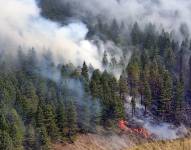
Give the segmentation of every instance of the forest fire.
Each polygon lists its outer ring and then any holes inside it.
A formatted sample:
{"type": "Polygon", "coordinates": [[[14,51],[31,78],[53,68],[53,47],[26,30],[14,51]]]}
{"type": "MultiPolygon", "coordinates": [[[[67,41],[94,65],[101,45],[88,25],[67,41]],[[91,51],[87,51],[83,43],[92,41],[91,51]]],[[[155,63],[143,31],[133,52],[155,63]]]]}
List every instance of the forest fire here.
{"type": "Polygon", "coordinates": [[[145,138],[150,138],[151,134],[149,133],[147,129],[143,128],[138,128],[128,127],[128,122],[124,120],[119,120],[118,123],[119,128],[124,132],[129,133],[135,133],[141,135],[145,138]]]}

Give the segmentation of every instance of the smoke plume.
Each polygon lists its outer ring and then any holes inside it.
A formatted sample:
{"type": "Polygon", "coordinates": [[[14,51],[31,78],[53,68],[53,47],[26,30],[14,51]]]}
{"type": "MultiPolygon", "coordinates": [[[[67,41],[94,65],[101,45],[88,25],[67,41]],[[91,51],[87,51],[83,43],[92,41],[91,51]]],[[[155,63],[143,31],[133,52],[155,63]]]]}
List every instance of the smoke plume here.
{"type": "Polygon", "coordinates": [[[105,1],[99,0],[83,0],[83,3],[79,0],[56,0],[61,2],[65,5],[70,4],[73,9],[73,14],[76,14],[76,16],[81,16],[86,17],[91,14],[93,17],[100,16],[104,16],[105,20],[110,21],[114,19],[120,22],[125,22],[123,23],[132,25],[132,23],[136,22],[140,23],[142,27],[149,22],[155,24],[159,29],[164,28],[168,31],[172,31],[176,32],[177,36],[188,36],[191,30],[190,28],[191,26],[191,1],[187,0],[167,0],[169,1],[163,0],[109,0],[105,1]]]}
{"type": "Polygon", "coordinates": [[[79,21],[76,21],[64,26],[62,26],[56,23],[44,18],[40,15],[41,11],[36,4],[35,0],[10,0],[8,1],[0,0],[0,21],[1,19],[0,26],[1,29],[0,34],[0,50],[15,56],[17,51],[15,51],[19,46],[24,49],[28,49],[34,47],[39,55],[43,54],[49,51],[52,53],[55,63],[67,63],[71,62],[77,66],[82,64],[84,60],[89,64],[91,64],[97,68],[101,68],[101,63],[100,53],[96,46],[90,41],[86,40],[86,35],[88,32],[86,25],[79,21]]]}

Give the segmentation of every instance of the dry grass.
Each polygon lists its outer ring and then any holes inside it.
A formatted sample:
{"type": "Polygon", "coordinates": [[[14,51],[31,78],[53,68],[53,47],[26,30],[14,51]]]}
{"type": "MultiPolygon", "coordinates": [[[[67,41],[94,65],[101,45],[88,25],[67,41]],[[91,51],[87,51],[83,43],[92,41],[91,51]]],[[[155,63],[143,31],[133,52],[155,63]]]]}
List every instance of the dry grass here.
{"type": "Polygon", "coordinates": [[[89,134],[85,135],[79,135],[79,136],[76,141],[72,144],[66,144],[68,143],[63,144],[59,143],[53,145],[53,149],[56,150],[122,150],[126,148],[131,148],[129,147],[135,146],[135,138],[133,141],[133,138],[126,135],[118,135],[114,134],[108,135],[100,135],[92,134],[89,134]]]}
{"type": "Polygon", "coordinates": [[[188,139],[182,139],[171,141],[167,141],[153,142],[140,145],[134,147],[129,149],[125,149],[128,150],[191,150],[191,138],[186,138],[188,139]]]}

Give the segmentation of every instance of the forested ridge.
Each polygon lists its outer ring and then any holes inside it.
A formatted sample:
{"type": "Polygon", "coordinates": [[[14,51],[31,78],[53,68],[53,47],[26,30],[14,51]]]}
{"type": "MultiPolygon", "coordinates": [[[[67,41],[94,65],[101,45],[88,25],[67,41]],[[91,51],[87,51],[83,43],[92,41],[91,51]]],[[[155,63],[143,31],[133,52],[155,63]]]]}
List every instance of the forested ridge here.
{"type": "MultiPolygon", "coordinates": [[[[144,105],[144,116],[149,112],[158,120],[178,125],[182,123],[189,127],[191,126],[190,116],[191,94],[191,40],[186,35],[186,31],[182,27],[183,40],[175,39],[173,32],[167,32],[164,28],[159,32],[154,24],[149,23],[143,28],[137,23],[132,24],[127,33],[125,22],[118,23],[116,20],[106,23],[98,16],[95,23],[88,18],[82,18],[87,24],[89,30],[87,38],[93,40],[98,36],[103,42],[110,41],[121,50],[122,55],[119,60],[115,54],[110,59],[110,50],[105,50],[103,56],[101,56],[103,69],[95,68],[84,60],[84,63],[76,66],[71,63],[63,64],[54,64],[52,53],[47,52],[40,60],[37,53],[38,49],[32,48],[26,52],[24,47],[14,47],[18,51],[17,56],[13,58],[2,53],[0,56],[0,150],[46,150],[51,149],[51,143],[60,142],[66,142],[71,143],[75,141],[78,134],[96,133],[98,126],[108,130],[113,130],[118,127],[118,120],[128,120],[128,117],[136,115],[136,99],[140,97],[142,106],[144,105]],[[132,96],[131,105],[132,114],[126,114],[125,109],[125,105],[127,96],[132,96]],[[112,71],[120,67],[119,78],[112,71]],[[130,50],[131,56],[129,60],[126,58],[130,50]]],[[[39,1],[42,11],[43,16],[57,21],[60,20],[61,24],[65,24],[67,18],[73,15],[68,6],[64,10],[52,7],[49,0],[45,1],[39,1]]]]}
{"type": "MultiPolygon", "coordinates": [[[[159,35],[149,32],[140,32],[137,22],[133,27],[131,35],[134,50],[130,61],[123,71],[119,80],[105,70],[104,72],[87,66],[85,62],[81,66],[77,68],[70,64],[55,66],[51,58],[51,54],[45,55],[43,59],[43,67],[38,60],[34,49],[29,50],[27,54],[19,50],[17,63],[13,65],[11,61],[2,56],[0,76],[1,106],[0,126],[1,130],[1,149],[48,149],[51,142],[61,140],[71,142],[75,139],[77,133],[96,133],[96,126],[110,127],[114,128],[117,127],[117,121],[121,119],[127,119],[124,106],[126,96],[131,94],[132,98],[132,115],[136,112],[136,98],[141,97],[142,103],[145,107],[145,115],[149,110],[159,119],[178,124],[182,122],[190,124],[189,120],[186,120],[188,114],[187,109],[189,105],[190,81],[190,59],[187,64],[183,64],[185,59],[186,53],[189,49],[188,40],[183,41],[180,45],[172,40],[169,33],[164,31],[159,35]],[[54,78],[58,72],[60,77],[54,78]]],[[[103,65],[111,65],[107,60],[107,55],[105,51],[103,58],[103,65]]],[[[111,64],[114,65],[124,65],[123,64],[111,64]]]]}

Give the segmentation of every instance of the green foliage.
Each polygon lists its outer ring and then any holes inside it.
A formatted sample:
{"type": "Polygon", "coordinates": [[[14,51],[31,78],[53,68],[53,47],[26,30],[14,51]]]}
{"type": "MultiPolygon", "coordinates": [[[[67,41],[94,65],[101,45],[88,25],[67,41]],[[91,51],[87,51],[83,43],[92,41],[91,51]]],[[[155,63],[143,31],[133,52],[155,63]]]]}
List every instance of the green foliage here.
{"type": "Polygon", "coordinates": [[[59,131],[62,136],[64,136],[65,132],[64,134],[64,130],[67,126],[67,123],[66,112],[63,104],[61,103],[59,103],[56,110],[56,120],[59,131]]]}
{"type": "Polygon", "coordinates": [[[161,115],[162,115],[163,119],[167,119],[166,118],[170,113],[171,109],[171,105],[173,96],[173,86],[172,79],[168,71],[166,70],[164,70],[163,75],[163,79],[161,92],[161,96],[159,108],[158,110],[161,115]]]}
{"type": "Polygon", "coordinates": [[[133,96],[137,96],[138,92],[138,87],[140,76],[140,68],[138,60],[136,56],[133,56],[131,59],[131,60],[127,67],[128,80],[130,88],[130,94],[133,96]]]}
{"type": "Polygon", "coordinates": [[[0,149],[3,150],[13,150],[13,146],[11,138],[7,132],[2,130],[0,130],[0,149]]]}
{"type": "Polygon", "coordinates": [[[125,100],[125,96],[128,92],[128,86],[127,77],[125,75],[121,75],[119,81],[119,88],[120,98],[124,100],[125,100]]]}
{"type": "Polygon", "coordinates": [[[102,90],[101,79],[101,72],[98,70],[94,70],[94,71],[91,78],[90,84],[90,88],[91,94],[93,97],[94,98],[101,98],[102,94],[102,90]]]}
{"type": "Polygon", "coordinates": [[[140,29],[138,23],[135,23],[133,26],[131,33],[132,43],[134,45],[136,45],[141,44],[142,34],[140,29]]]}
{"type": "Polygon", "coordinates": [[[85,81],[89,81],[88,68],[85,62],[84,61],[82,69],[82,73],[81,73],[83,77],[85,80],[85,81]]]}
{"type": "Polygon", "coordinates": [[[179,80],[177,80],[175,84],[174,100],[174,111],[173,109],[174,116],[178,122],[180,120],[180,116],[183,109],[184,92],[184,87],[183,83],[179,80]]]}
{"type": "Polygon", "coordinates": [[[56,117],[54,112],[52,106],[48,104],[49,105],[45,105],[43,108],[44,120],[44,124],[46,128],[48,136],[50,136],[52,140],[56,140],[58,135],[58,129],[56,123],[56,117]]]}
{"type": "Polygon", "coordinates": [[[152,98],[151,91],[148,81],[145,80],[144,83],[144,93],[143,91],[144,95],[144,100],[145,110],[145,114],[147,112],[147,108],[150,108],[152,104],[152,98]]]}
{"type": "Polygon", "coordinates": [[[38,146],[40,149],[45,150],[49,150],[50,148],[49,144],[50,146],[50,142],[45,128],[43,127],[41,128],[37,128],[37,135],[36,139],[37,137],[38,146]]]}
{"type": "Polygon", "coordinates": [[[70,99],[66,106],[66,114],[67,112],[66,116],[67,122],[66,128],[66,132],[67,138],[68,136],[71,140],[75,135],[77,130],[77,115],[75,106],[73,101],[71,100],[70,99]]]}
{"type": "MultiPolygon", "coordinates": [[[[183,40],[180,48],[179,43],[173,40],[168,32],[163,31],[160,33],[155,30],[155,26],[151,24],[147,25],[143,31],[137,23],[134,24],[128,38],[124,31],[125,27],[124,23],[119,24],[115,19],[111,24],[104,24],[101,19],[98,22],[90,32],[95,32],[102,35],[104,40],[112,40],[121,50],[121,59],[119,63],[117,58],[113,53],[110,58],[106,54],[111,52],[108,50],[104,52],[102,64],[105,69],[111,69],[119,67],[125,70],[118,80],[111,74],[106,71],[102,72],[100,70],[91,68],[84,61],[83,66],[75,67],[72,63],[64,65],[60,64],[57,67],[53,62],[51,53],[45,54],[42,59],[43,64],[39,63],[34,49],[29,50],[28,54],[19,50],[18,55],[18,65],[12,65],[10,61],[4,59],[0,60],[0,111],[0,149],[10,150],[14,149],[19,150],[25,149],[30,150],[41,149],[45,150],[50,149],[50,142],[60,140],[60,139],[73,141],[79,132],[96,132],[97,126],[104,125],[104,127],[110,127],[116,124],[119,119],[125,119],[125,114],[124,105],[126,94],[133,97],[131,102],[132,108],[132,115],[135,115],[136,110],[136,97],[142,97],[142,103],[145,107],[145,112],[150,111],[155,115],[167,121],[172,120],[182,120],[181,115],[184,111],[184,107],[186,107],[185,98],[190,99],[191,67],[191,57],[187,65],[187,57],[189,46],[188,39],[183,40]],[[132,56],[128,64],[126,57],[129,47],[132,48],[132,56]],[[61,74],[58,81],[53,77],[56,71],[61,74]],[[74,81],[72,87],[68,81],[74,81]],[[81,86],[76,86],[78,82],[81,86]],[[91,72],[92,76],[89,79],[91,72]],[[189,77],[189,83],[187,82],[189,77]]],[[[43,9],[48,10],[47,1],[42,3],[43,9]]],[[[51,18],[55,16],[57,9],[51,8],[52,11],[51,18]]],[[[66,10],[59,9],[60,13],[65,12],[70,8],[66,8],[66,10]]]]}

